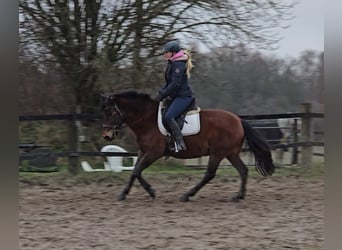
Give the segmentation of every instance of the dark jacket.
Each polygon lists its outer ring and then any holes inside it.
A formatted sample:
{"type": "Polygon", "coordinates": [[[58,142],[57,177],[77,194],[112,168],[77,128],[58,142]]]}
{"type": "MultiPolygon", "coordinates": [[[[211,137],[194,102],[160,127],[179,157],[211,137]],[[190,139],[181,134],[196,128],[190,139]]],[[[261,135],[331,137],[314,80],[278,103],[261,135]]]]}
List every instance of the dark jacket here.
{"type": "Polygon", "coordinates": [[[193,96],[193,92],[191,87],[188,82],[188,78],[186,72],[186,59],[184,60],[183,61],[181,57],[179,60],[169,61],[165,72],[165,77],[166,85],[159,92],[163,99],[169,96],[172,100],[173,99],[177,97],[189,97],[193,96]]]}

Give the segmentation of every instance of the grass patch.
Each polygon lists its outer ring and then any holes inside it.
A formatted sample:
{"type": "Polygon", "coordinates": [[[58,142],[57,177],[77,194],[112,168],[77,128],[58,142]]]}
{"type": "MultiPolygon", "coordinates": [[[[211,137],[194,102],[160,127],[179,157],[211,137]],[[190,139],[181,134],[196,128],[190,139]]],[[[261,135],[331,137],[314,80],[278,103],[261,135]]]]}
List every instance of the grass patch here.
{"type": "MultiPolygon", "coordinates": [[[[111,172],[84,172],[80,170],[79,174],[75,175],[70,174],[67,169],[67,166],[61,166],[59,172],[50,172],[46,173],[34,172],[19,172],[19,182],[35,185],[48,185],[51,183],[69,186],[82,184],[103,183],[126,182],[131,174],[131,171],[123,171],[119,173],[111,172]]],[[[184,166],[177,162],[169,161],[160,161],[147,168],[142,174],[147,178],[151,177],[160,179],[167,178],[167,179],[177,177],[192,177],[203,176],[205,172],[205,168],[197,169],[199,168],[188,167],[184,166]]],[[[284,166],[278,167],[272,177],[302,177],[307,178],[316,177],[320,177],[324,175],[324,163],[316,163],[309,169],[305,169],[300,166],[284,166]]],[[[218,168],[216,176],[219,177],[238,177],[239,174],[233,167],[226,166],[218,168]]],[[[261,177],[252,165],[249,169],[249,177],[252,178],[261,177]]]]}
{"type": "Polygon", "coordinates": [[[287,177],[288,176],[294,176],[311,177],[324,176],[324,164],[322,163],[313,163],[311,167],[307,169],[301,166],[302,165],[292,166],[284,166],[277,168],[277,169],[274,175],[277,176],[287,177]]]}
{"type": "Polygon", "coordinates": [[[35,185],[62,184],[60,185],[71,186],[80,184],[103,183],[112,183],[115,181],[122,181],[127,179],[130,173],[126,172],[123,172],[119,174],[112,172],[85,172],[80,169],[79,174],[75,175],[68,172],[67,166],[60,166],[58,172],[19,172],[19,182],[35,185]]]}

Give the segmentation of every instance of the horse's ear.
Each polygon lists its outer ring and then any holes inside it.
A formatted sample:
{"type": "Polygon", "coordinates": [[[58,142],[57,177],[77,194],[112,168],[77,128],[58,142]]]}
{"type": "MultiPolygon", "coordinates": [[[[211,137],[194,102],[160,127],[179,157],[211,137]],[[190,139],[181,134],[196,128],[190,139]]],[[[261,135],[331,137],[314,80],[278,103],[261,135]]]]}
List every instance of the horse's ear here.
{"type": "Polygon", "coordinates": [[[100,94],[101,98],[101,102],[106,105],[113,105],[114,103],[114,97],[115,96],[111,95],[100,94]]]}
{"type": "Polygon", "coordinates": [[[109,104],[108,103],[108,102],[110,98],[108,97],[110,96],[101,93],[97,94],[99,95],[102,108],[102,110],[104,106],[109,104]]]}

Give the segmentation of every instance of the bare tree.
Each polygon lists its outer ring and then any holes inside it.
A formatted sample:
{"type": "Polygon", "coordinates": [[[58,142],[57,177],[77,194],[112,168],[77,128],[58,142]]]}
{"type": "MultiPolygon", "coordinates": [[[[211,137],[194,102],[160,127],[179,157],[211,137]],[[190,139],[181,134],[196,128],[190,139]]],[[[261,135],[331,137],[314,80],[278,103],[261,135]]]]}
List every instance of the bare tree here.
{"type": "Polygon", "coordinates": [[[291,17],[291,13],[294,2],[287,4],[269,0],[252,1],[214,0],[193,0],[189,1],[175,0],[171,1],[167,0],[123,0],[119,1],[93,0],[19,0],[20,16],[20,29],[21,43],[27,55],[35,59],[36,65],[46,65],[45,61],[51,61],[61,68],[67,79],[65,86],[75,95],[76,104],[86,107],[94,100],[93,95],[99,88],[99,77],[113,69],[118,70],[129,69],[128,85],[137,88],[145,87],[146,79],[152,79],[151,75],[155,74],[154,70],[146,70],[146,62],[150,65],[161,64],[154,57],[160,54],[160,46],[169,39],[179,38],[194,43],[222,45],[223,44],[248,43],[260,48],[270,48],[276,45],[280,38],[276,31],[291,17]]]}
{"type": "Polygon", "coordinates": [[[314,95],[315,99],[318,103],[324,104],[324,53],[322,52],[319,56],[319,63],[317,68],[318,74],[317,78],[315,80],[315,92],[314,90],[315,96],[314,95]]]}
{"type": "Polygon", "coordinates": [[[33,67],[31,61],[19,61],[19,88],[18,92],[19,96],[18,101],[18,107],[20,114],[40,114],[63,113],[68,113],[69,107],[73,102],[73,96],[63,88],[63,78],[58,71],[49,68],[49,70],[43,73],[33,67]]]}

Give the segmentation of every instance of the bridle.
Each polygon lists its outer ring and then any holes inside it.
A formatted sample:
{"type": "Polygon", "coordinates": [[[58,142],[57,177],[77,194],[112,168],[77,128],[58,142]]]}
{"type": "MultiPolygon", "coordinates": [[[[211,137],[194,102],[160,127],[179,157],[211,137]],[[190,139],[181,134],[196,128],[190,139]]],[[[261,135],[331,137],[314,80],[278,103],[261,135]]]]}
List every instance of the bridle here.
{"type": "Polygon", "coordinates": [[[126,123],[125,120],[123,113],[116,104],[113,105],[106,107],[108,108],[113,107],[115,111],[118,115],[120,119],[120,125],[116,125],[102,124],[102,128],[105,128],[112,129],[114,132],[116,136],[122,128],[127,127],[122,125],[126,123]]]}
{"type": "MultiPolygon", "coordinates": [[[[114,131],[115,135],[117,135],[121,129],[126,127],[128,126],[128,122],[124,113],[120,109],[115,102],[111,105],[109,105],[105,108],[114,108],[114,110],[119,117],[120,118],[119,125],[114,125],[104,124],[103,123],[102,128],[106,128],[111,129],[114,131]]],[[[139,123],[146,118],[144,117],[142,117],[138,119],[133,121],[129,121],[129,125],[132,126],[133,126],[139,123]]]]}

